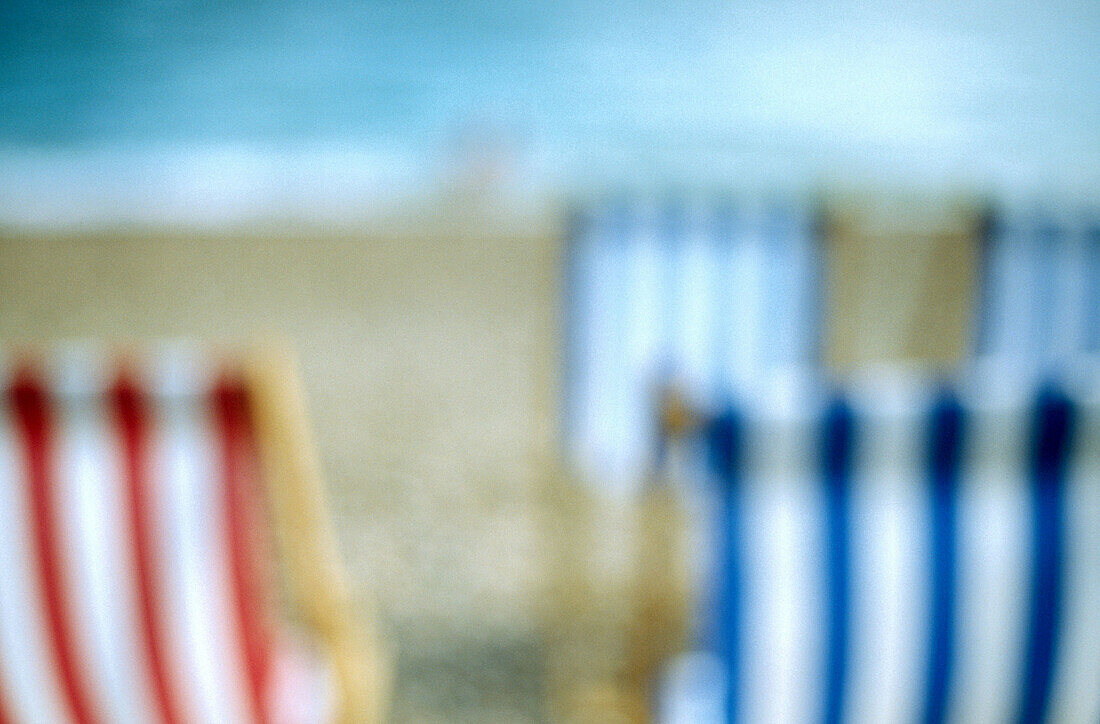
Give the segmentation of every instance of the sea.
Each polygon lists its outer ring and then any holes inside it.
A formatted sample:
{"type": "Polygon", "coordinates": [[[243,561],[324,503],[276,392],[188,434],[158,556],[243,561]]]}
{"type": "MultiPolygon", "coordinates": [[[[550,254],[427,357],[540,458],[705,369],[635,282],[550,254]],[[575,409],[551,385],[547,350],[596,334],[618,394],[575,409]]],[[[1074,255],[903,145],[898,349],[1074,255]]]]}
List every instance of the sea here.
{"type": "Polygon", "coordinates": [[[797,0],[659,3],[654,0],[535,3],[350,0],[206,2],[27,2],[0,3],[0,223],[54,224],[107,219],[236,218],[282,211],[341,215],[460,185],[480,185],[509,198],[625,189],[791,187],[882,182],[1032,193],[1056,188],[1068,193],[1096,188],[1100,177],[1100,4],[1075,2],[959,3],[940,0],[910,6],[882,0],[821,3],[797,0]]]}

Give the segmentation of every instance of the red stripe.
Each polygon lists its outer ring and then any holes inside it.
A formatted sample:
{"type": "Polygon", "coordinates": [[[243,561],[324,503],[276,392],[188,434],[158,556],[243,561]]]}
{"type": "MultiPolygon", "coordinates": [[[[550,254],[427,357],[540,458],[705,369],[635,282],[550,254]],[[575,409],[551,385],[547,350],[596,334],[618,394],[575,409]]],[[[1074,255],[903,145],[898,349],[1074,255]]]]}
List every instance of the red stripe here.
{"type": "Polygon", "coordinates": [[[252,487],[256,474],[256,458],[246,395],[243,386],[225,378],[212,391],[212,403],[220,445],[229,546],[231,584],[249,693],[256,720],[262,724],[270,721],[268,689],[271,658],[271,639],[267,625],[263,578],[259,563],[259,552],[254,544],[258,529],[254,506],[256,492],[252,487]]]}
{"type": "Polygon", "coordinates": [[[167,724],[178,724],[186,719],[181,716],[179,703],[170,684],[164,615],[166,610],[164,594],[158,585],[158,571],[163,570],[163,563],[158,557],[155,528],[154,499],[150,474],[150,420],[145,396],[132,376],[123,371],[109,394],[122,447],[126,492],[129,508],[132,552],[136,575],[141,635],[146,651],[155,702],[162,720],[167,724]]]}
{"type": "MultiPolygon", "coordinates": [[[[0,687],[0,724],[15,724],[15,720],[11,713],[12,709],[8,695],[9,691],[6,685],[0,687]]],[[[0,682],[5,684],[7,682],[0,682]]]]}
{"type": "MultiPolygon", "coordinates": [[[[11,713],[12,709],[10,705],[10,700],[8,695],[9,691],[6,682],[0,681],[0,696],[0,724],[14,724],[14,718],[11,713]]],[[[0,415],[5,412],[0,407],[0,415]]]]}
{"type": "Polygon", "coordinates": [[[77,660],[73,624],[68,614],[66,596],[72,589],[65,584],[58,514],[59,502],[54,465],[55,420],[53,411],[38,377],[30,368],[24,368],[17,373],[10,389],[10,396],[15,419],[25,449],[28,490],[32,521],[31,529],[48,634],[52,647],[62,692],[74,721],[80,724],[91,724],[99,719],[91,702],[90,689],[84,676],[88,669],[77,660]]]}
{"type": "Polygon", "coordinates": [[[10,713],[11,709],[8,705],[8,699],[6,693],[0,694],[0,724],[14,724],[15,721],[13,717],[10,713]]]}

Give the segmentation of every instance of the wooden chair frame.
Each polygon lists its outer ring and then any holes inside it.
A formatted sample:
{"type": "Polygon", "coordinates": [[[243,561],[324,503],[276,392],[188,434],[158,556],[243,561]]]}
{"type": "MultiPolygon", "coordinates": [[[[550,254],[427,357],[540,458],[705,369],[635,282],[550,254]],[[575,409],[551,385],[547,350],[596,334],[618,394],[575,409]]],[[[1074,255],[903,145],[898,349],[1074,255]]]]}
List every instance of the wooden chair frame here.
{"type": "Polygon", "coordinates": [[[384,721],[388,702],[389,669],[387,657],[377,631],[375,618],[369,610],[362,621],[355,616],[350,585],[341,561],[326,504],[321,475],[295,359],[286,345],[254,346],[244,354],[243,365],[251,399],[274,530],[292,604],[307,627],[317,635],[334,669],[339,698],[335,720],[342,723],[369,724],[384,721]]]}

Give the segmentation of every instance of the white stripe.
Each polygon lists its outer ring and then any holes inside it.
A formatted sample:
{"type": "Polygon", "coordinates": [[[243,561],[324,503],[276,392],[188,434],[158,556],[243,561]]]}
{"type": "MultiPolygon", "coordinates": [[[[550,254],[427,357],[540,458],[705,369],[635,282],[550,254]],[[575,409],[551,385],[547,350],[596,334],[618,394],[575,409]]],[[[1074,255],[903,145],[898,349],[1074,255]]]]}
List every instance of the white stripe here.
{"type": "Polygon", "coordinates": [[[617,229],[609,231],[605,222],[580,248],[583,295],[580,313],[584,318],[579,353],[582,357],[580,388],[581,413],[578,422],[577,446],[581,465],[596,479],[623,486],[628,483],[620,466],[628,434],[626,427],[628,421],[626,363],[623,353],[624,333],[627,317],[625,243],[610,235],[619,233],[617,229]]]}
{"type": "Polygon", "coordinates": [[[0,408],[0,681],[17,721],[33,724],[53,724],[68,720],[60,693],[44,619],[43,601],[37,581],[33,540],[29,528],[31,516],[26,494],[25,472],[21,462],[25,456],[15,437],[10,407],[5,403],[0,408]]]}
{"type": "Polygon", "coordinates": [[[924,456],[927,436],[922,433],[926,400],[899,414],[861,414],[855,453],[851,506],[852,598],[849,678],[845,722],[896,722],[913,720],[919,717],[927,639],[929,531],[926,509],[924,456]]]}
{"type": "Polygon", "coordinates": [[[93,697],[100,701],[106,721],[152,721],[151,692],[146,653],[142,638],[137,583],[121,445],[108,408],[98,400],[66,398],[57,403],[58,501],[62,503],[59,515],[65,549],[66,570],[73,585],[69,600],[79,658],[87,663],[86,672],[93,697]]]}
{"type": "Polygon", "coordinates": [[[717,260],[716,248],[711,237],[704,233],[695,219],[682,246],[678,278],[680,304],[678,305],[676,322],[678,374],[686,389],[698,391],[707,396],[714,394],[712,360],[715,342],[716,311],[714,307],[717,290],[714,272],[717,260]]]}
{"type": "Polygon", "coordinates": [[[1030,514],[1026,462],[1031,422],[1030,408],[1026,405],[973,409],[965,445],[963,477],[959,497],[959,534],[957,635],[958,651],[955,678],[951,685],[948,721],[1009,721],[1015,714],[1020,686],[1028,590],[1030,514]]]}
{"type": "Polygon", "coordinates": [[[738,215],[735,221],[728,259],[728,284],[720,293],[727,295],[730,301],[726,318],[720,321],[728,328],[725,337],[728,347],[724,352],[730,381],[741,382],[750,379],[760,370],[762,350],[766,331],[763,327],[765,305],[772,303],[765,285],[767,261],[763,240],[760,234],[759,219],[738,215]]]}
{"type": "Polygon", "coordinates": [[[162,480],[159,515],[164,524],[165,577],[163,583],[166,599],[177,602],[166,622],[172,647],[171,660],[182,675],[174,682],[199,722],[246,722],[248,709],[235,612],[229,587],[228,548],[217,446],[205,405],[199,400],[157,408],[158,440],[155,463],[158,480],[162,480]]]}
{"type": "Polygon", "coordinates": [[[1073,459],[1068,476],[1066,494],[1066,581],[1063,613],[1050,708],[1050,722],[1100,722],[1100,668],[1097,657],[1100,647],[1100,517],[1100,451],[1096,448],[1100,435],[1100,408],[1082,406],[1075,438],[1080,449],[1073,459]]]}
{"type": "Polygon", "coordinates": [[[627,437],[627,363],[624,353],[624,331],[628,314],[624,254],[625,247],[614,241],[604,241],[599,249],[599,256],[595,266],[598,293],[593,296],[592,318],[595,322],[592,329],[593,353],[590,357],[593,371],[592,382],[598,394],[594,394],[589,422],[594,444],[595,461],[599,475],[614,485],[630,484],[623,477],[621,465],[627,437]]]}
{"type": "Polygon", "coordinates": [[[619,364],[619,379],[616,384],[622,398],[615,407],[614,427],[623,435],[617,446],[619,455],[615,461],[615,470],[634,478],[648,461],[648,451],[652,449],[652,435],[653,393],[663,359],[671,350],[672,331],[666,321],[673,291],[667,283],[667,266],[670,262],[667,239],[660,239],[648,214],[632,224],[633,236],[626,240],[626,278],[624,326],[625,338],[619,364]]]}
{"type": "Polygon", "coordinates": [[[789,419],[785,430],[749,426],[760,437],[750,441],[752,465],[744,483],[743,510],[744,556],[744,618],[743,622],[741,680],[734,683],[743,694],[740,703],[745,722],[811,722],[819,712],[822,693],[824,637],[824,604],[823,529],[821,498],[813,468],[805,463],[813,454],[812,436],[792,429],[789,419]]]}

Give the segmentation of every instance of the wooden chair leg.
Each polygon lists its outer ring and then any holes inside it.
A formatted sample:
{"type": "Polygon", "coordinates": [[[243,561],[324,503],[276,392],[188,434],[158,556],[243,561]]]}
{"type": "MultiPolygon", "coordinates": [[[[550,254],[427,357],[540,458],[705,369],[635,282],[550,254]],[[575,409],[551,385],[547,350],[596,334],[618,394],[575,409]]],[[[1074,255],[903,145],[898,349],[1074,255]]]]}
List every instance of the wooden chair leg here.
{"type": "Polygon", "coordinates": [[[286,345],[265,346],[248,353],[245,365],[277,539],[293,603],[304,622],[323,642],[335,671],[340,697],[337,721],[358,724],[372,724],[385,719],[389,681],[388,660],[378,634],[375,617],[369,611],[365,621],[355,618],[349,582],[339,557],[323,491],[321,476],[295,360],[286,345]]]}

